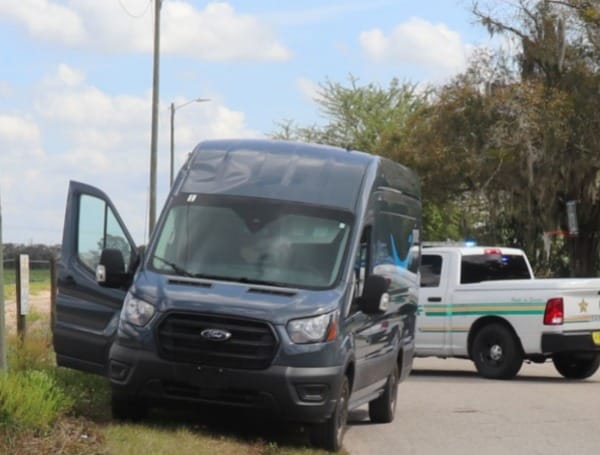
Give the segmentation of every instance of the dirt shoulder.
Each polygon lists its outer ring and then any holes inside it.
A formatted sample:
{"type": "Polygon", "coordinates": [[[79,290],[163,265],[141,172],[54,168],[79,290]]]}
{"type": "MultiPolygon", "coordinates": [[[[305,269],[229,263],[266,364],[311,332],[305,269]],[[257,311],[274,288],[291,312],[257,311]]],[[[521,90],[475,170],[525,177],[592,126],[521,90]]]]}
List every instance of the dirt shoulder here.
{"type": "MultiPolygon", "coordinates": [[[[42,291],[42,292],[29,296],[29,313],[48,314],[50,313],[50,291],[42,291]]],[[[5,302],[5,318],[6,326],[9,332],[16,331],[16,319],[17,307],[15,299],[7,299],[5,302]]]]}

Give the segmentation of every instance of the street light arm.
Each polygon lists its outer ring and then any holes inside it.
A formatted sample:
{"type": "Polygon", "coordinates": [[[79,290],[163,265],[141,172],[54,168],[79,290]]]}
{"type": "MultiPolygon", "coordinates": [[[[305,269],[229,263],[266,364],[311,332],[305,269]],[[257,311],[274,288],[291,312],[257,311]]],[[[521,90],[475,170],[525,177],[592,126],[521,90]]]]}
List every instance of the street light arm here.
{"type": "Polygon", "coordinates": [[[171,105],[173,112],[185,106],[195,102],[204,102],[211,101],[210,99],[206,98],[196,98],[183,103],[179,105],[175,106],[174,103],[171,103],[171,105]]]}

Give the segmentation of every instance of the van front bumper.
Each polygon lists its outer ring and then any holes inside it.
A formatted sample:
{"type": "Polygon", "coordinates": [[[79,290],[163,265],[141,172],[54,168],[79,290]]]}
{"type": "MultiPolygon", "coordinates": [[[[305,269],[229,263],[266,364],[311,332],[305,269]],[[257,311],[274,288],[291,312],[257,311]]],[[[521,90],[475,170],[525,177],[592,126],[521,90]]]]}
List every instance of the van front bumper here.
{"type": "Polygon", "coordinates": [[[344,373],[343,366],[315,368],[302,368],[274,365],[262,370],[250,370],[210,367],[200,365],[177,363],[161,359],[155,353],[126,347],[115,343],[110,350],[109,372],[113,393],[121,397],[139,399],[151,406],[155,404],[191,403],[251,409],[277,415],[289,421],[308,423],[320,422],[332,415],[344,373]]]}

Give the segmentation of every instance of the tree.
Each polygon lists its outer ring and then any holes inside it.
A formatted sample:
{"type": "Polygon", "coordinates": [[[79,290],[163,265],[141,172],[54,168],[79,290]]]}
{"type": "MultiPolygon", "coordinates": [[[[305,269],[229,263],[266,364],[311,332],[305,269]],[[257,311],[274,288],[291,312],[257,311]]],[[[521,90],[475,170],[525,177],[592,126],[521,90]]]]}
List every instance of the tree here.
{"type": "Polygon", "coordinates": [[[350,76],[348,87],[329,80],[322,84],[315,100],[325,121],[324,125],[315,125],[308,127],[299,127],[289,120],[278,124],[279,130],[270,135],[275,138],[327,144],[345,148],[371,152],[378,146],[381,139],[388,131],[403,131],[409,114],[423,104],[427,95],[427,90],[419,91],[416,85],[393,79],[386,89],[374,84],[360,85],[355,77],[350,76]]]}
{"type": "Polygon", "coordinates": [[[571,253],[572,270],[575,275],[596,275],[600,243],[597,234],[600,227],[600,158],[597,134],[600,118],[597,108],[600,97],[597,90],[599,78],[597,61],[593,58],[597,49],[594,38],[598,30],[597,17],[598,5],[591,2],[542,0],[538,1],[519,0],[516,4],[515,20],[510,22],[483,12],[476,1],[473,10],[475,15],[491,33],[508,34],[521,40],[521,50],[517,60],[521,80],[503,90],[505,110],[510,114],[503,117],[503,122],[508,121],[503,134],[502,122],[495,125],[496,143],[503,148],[516,144],[515,161],[521,167],[513,167],[511,187],[526,189],[512,197],[517,207],[519,200],[526,204],[519,208],[528,220],[526,240],[529,250],[535,249],[543,231],[565,228],[565,203],[570,200],[578,201],[580,230],[571,253]]]}

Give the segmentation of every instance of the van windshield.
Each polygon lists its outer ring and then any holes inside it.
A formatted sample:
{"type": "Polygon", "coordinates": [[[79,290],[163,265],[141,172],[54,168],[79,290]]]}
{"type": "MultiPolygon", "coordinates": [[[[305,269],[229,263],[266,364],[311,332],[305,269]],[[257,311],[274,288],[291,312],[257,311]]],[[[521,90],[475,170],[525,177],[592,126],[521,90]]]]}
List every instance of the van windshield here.
{"type": "Polygon", "coordinates": [[[282,201],[214,195],[183,194],[176,197],[169,208],[154,248],[150,255],[150,267],[157,272],[195,277],[280,286],[308,288],[328,288],[334,285],[338,277],[345,255],[353,217],[349,212],[282,201]]]}

